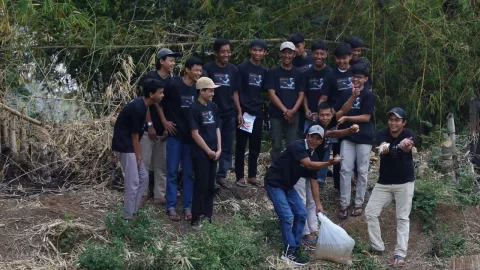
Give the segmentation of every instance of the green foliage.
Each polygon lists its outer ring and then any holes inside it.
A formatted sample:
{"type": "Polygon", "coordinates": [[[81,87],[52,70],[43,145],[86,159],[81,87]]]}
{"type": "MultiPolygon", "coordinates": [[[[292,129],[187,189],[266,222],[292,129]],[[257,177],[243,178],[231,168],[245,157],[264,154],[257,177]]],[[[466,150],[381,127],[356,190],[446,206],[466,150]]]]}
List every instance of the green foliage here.
{"type": "Polygon", "coordinates": [[[110,245],[100,245],[89,243],[86,245],[86,249],[79,257],[78,262],[81,268],[91,270],[116,270],[121,269],[125,263],[124,253],[123,252],[124,244],[122,240],[118,238],[113,238],[110,245]]]}
{"type": "Polygon", "coordinates": [[[423,221],[423,231],[431,231],[435,224],[436,213],[438,209],[438,204],[440,200],[440,191],[438,183],[432,181],[422,180],[417,180],[415,183],[415,189],[413,198],[412,213],[415,217],[423,221]]]}
{"type": "Polygon", "coordinates": [[[357,236],[353,236],[355,241],[355,245],[352,254],[353,259],[353,263],[350,267],[350,269],[356,269],[367,270],[380,269],[381,265],[376,258],[367,252],[369,248],[369,244],[367,242],[363,241],[357,236]]]}
{"type": "Polygon", "coordinates": [[[478,182],[477,182],[475,173],[472,172],[465,168],[461,168],[459,172],[458,178],[458,182],[456,186],[456,197],[458,202],[464,207],[475,205],[480,205],[480,188],[478,182]]]}
{"type": "Polygon", "coordinates": [[[464,238],[460,235],[458,233],[452,232],[449,230],[447,225],[443,225],[441,229],[437,230],[433,237],[431,253],[432,256],[443,257],[447,258],[453,256],[458,256],[463,255],[466,250],[466,242],[464,238]]]}

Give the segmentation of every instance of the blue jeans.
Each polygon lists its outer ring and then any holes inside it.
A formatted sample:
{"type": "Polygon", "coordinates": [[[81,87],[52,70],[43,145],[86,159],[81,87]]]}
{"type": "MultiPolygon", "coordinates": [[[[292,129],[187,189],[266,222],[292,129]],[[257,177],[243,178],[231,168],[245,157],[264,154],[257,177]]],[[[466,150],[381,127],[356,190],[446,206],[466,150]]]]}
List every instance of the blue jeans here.
{"type": "Polygon", "coordinates": [[[166,143],[166,156],[167,178],[166,196],[167,204],[167,210],[172,210],[176,208],[177,192],[177,179],[179,164],[182,163],[182,177],[183,181],[182,198],[182,205],[183,209],[191,209],[192,205],[193,187],[193,171],[190,150],[191,152],[191,145],[183,143],[176,139],[175,137],[169,136],[166,143]]]}
{"type": "Polygon", "coordinates": [[[268,196],[272,202],[276,213],[279,218],[281,232],[285,249],[284,251],[288,254],[295,252],[301,246],[302,232],[306,223],[307,215],[307,211],[305,205],[296,190],[293,188],[289,190],[284,190],[280,188],[270,186],[266,183],[265,187],[268,196]]]}
{"type": "Polygon", "coordinates": [[[219,117],[219,126],[221,134],[221,145],[222,149],[221,155],[219,159],[218,166],[218,170],[217,175],[215,179],[226,178],[227,172],[232,165],[232,160],[233,144],[235,136],[236,128],[236,120],[235,115],[223,115],[219,117]]]}

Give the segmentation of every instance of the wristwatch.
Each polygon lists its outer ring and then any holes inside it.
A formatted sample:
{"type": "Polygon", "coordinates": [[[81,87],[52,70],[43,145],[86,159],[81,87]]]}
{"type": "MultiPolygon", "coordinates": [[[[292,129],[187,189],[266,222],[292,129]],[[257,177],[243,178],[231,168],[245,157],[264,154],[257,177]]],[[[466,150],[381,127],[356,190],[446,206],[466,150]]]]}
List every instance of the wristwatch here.
{"type": "Polygon", "coordinates": [[[149,127],[153,125],[154,124],[150,121],[151,122],[147,122],[147,126],[149,127]]]}

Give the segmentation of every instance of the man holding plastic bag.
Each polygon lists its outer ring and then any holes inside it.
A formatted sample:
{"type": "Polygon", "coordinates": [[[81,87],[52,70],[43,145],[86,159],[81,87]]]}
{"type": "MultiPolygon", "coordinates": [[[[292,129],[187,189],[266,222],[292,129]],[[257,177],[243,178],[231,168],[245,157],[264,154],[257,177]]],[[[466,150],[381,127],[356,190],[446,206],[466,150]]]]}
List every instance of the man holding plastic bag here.
{"type": "Polygon", "coordinates": [[[297,140],[290,144],[272,164],[267,171],[264,181],[267,194],[273,204],[275,211],[279,218],[282,236],[285,248],[283,252],[282,259],[297,265],[306,265],[305,261],[298,257],[298,250],[301,246],[302,232],[306,222],[307,211],[301,198],[294,187],[298,180],[302,177],[309,179],[313,197],[316,207],[316,212],[324,212],[320,200],[318,183],[316,179],[319,168],[336,164],[341,161],[332,159],[327,162],[320,162],[314,151],[323,141],[324,131],[322,127],[318,125],[310,127],[304,140],[297,140]]]}

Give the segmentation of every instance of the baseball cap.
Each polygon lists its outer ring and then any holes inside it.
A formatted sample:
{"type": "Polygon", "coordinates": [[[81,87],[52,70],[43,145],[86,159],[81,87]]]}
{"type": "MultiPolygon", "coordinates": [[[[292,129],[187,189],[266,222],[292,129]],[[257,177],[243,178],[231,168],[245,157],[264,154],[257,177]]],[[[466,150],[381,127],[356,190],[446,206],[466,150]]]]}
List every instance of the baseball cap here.
{"type": "Polygon", "coordinates": [[[157,53],[157,58],[159,59],[166,56],[176,57],[180,57],[181,55],[180,53],[171,51],[170,49],[166,48],[161,48],[157,53]]]}
{"type": "Polygon", "coordinates": [[[210,89],[219,87],[219,85],[215,85],[213,81],[208,77],[201,77],[201,78],[197,80],[196,85],[196,89],[210,89]]]}
{"type": "Polygon", "coordinates": [[[262,48],[266,50],[268,47],[267,43],[263,40],[257,39],[253,40],[252,40],[249,45],[249,48],[251,48],[255,46],[262,48]]]}
{"type": "Polygon", "coordinates": [[[324,136],[324,129],[319,125],[314,125],[310,127],[308,131],[308,135],[318,134],[319,135],[323,138],[324,136]]]}
{"type": "Polygon", "coordinates": [[[401,119],[406,119],[406,114],[404,110],[401,108],[397,107],[392,109],[387,113],[387,116],[391,116],[389,115],[393,114],[397,117],[401,119]]]}
{"type": "Polygon", "coordinates": [[[289,41],[293,43],[295,45],[300,44],[298,43],[304,42],[304,36],[301,34],[297,33],[292,35],[291,35],[288,40],[289,41]]]}
{"type": "Polygon", "coordinates": [[[290,49],[294,51],[296,50],[296,49],[295,45],[291,42],[289,41],[285,41],[287,42],[283,42],[280,47],[280,51],[283,51],[285,49],[290,49]]]}

